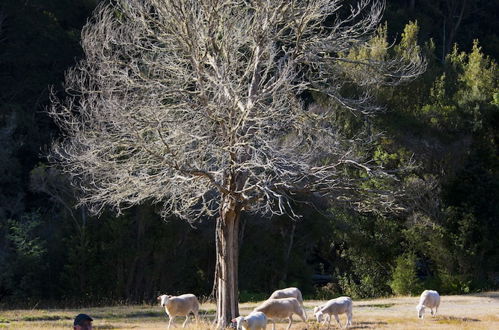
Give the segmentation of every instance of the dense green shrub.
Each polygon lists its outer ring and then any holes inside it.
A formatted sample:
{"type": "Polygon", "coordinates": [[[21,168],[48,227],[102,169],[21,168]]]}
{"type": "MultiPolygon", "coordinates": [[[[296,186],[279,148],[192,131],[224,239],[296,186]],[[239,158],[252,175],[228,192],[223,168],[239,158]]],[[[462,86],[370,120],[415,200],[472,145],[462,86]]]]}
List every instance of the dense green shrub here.
{"type": "Polygon", "coordinates": [[[417,257],[412,253],[407,253],[396,258],[396,264],[392,274],[392,279],[390,282],[390,286],[395,294],[402,295],[416,295],[420,293],[423,287],[422,282],[417,276],[416,267],[417,257]]]}
{"type": "Polygon", "coordinates": [[[322,286],[320,286],[316,288],[315,297],[314,295],[313,299],[324,300],[329,300],[337,297],[341,295],[342,291],[340,285],[336,283],[332,282],[322,286]]]}
{"type": "Polygon", "coordinates": [[[471,289],[471,282],[466,275],[455,274],[451,274],[446,271],[441,271],[439,274],[440,284],[441,282],[439,289],[442,294],[461,294],[470,293],[471,289]]]}

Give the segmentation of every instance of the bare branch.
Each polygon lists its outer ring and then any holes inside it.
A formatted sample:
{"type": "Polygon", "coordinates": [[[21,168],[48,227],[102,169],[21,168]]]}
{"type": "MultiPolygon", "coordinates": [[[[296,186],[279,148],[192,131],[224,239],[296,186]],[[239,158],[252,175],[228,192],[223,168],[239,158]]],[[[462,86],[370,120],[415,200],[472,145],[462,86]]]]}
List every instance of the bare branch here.
{"type": "Polygon", "coordinates": [[[66,91],[70,96],[64,101],[54,100],[49,112],[64,132],[66,139],[54,145],[52,157],[60,163],[85,194],[81,201],[96,213],[110,206],[118,211],[147,200],[163,204],[165,213],[172,213],[193,221],[204,215],[217,214],[223,196],[237,200],[248,211],[276,214],[293,213],[290,203],[298,192],[318,192],[354,204],[360,209],[374,208],[373,202],[365,202],[363,196],[378,196],[376,200],[386,209],[396,209],[396,193],[362,186],[365,178],[378,177],[386,182],[397,179],[365,158],[361,151],[367,142],[362,137],[346,139],[330,117],[339,106],[363,115],[371,115],[379,109],[373,102],[371,90],[379,85],[395,85],[416,78],[425,68],[424,60],[419,56],[411,59],[394,57],[355,59],[348,55],[351,50],[368,46],[382,17],[385,1],[360,0],[350,9],[340,0],[251,1],[245,0],[119,0],[110,5],[100,5],[81,35],[86,58],[66,74],[66,91]],[[303,91],[315,91],[329,96],[337,105],[316,113],[300,98],[303,91]],[[358,92],[345,96],[345,86],[355,86],[358,92]]]}

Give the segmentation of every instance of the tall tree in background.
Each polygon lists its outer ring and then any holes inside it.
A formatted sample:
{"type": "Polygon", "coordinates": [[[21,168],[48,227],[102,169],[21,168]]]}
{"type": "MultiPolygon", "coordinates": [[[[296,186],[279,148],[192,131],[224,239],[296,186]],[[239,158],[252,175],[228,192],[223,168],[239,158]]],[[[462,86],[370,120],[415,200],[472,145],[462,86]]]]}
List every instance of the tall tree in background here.
{"type": "Polygon", "coordinates": [[[342,201],[349,201],[365,211],[372,208],[392,209],[397,204],[391,191],[384,189],[393,177],[363,157],[362,147],[370,141],[367,133],[346,139],[331,120],[334,110],[342,107],[360,115],[371,115],[380,109],[372,104],[372,86],[383,84],[396,85],[420,75],[425,66],[416,47],[408,50],[397,58],[381,57],[361,58],[348,55],[352,51],[357,55],[375,32],[383,13],[384,1],[359,0],[354,7],[348,7],[340,0],[277,1],[217,0],[126,0],[99,7],[81,35],[86,58],[66,74],[66,89],[70,96],[64,101],[54,100],[50,113],[65,134],[64,142],[54,144],[52,156],[73,176],[73,182],[85,193],[80,202],[99,214],[107,206],[119,211],[147,200],[163,205],[163,215],[175,214],[191,222],[206,216],[217,216],[216,235],[217,259],[216,277],[218,326],[223,328],[232,317],[238,316],[238,242],[239,220],[242,211],[272,215],[293,214],[292,201],[303,193],[321,193],[342,201]],[[305,102],[310,93],[326,95],[335,103],[328,109],[320,109],[305,102]],[[377,177],[375,185],[365,184],[368,177],[377,177]]]}

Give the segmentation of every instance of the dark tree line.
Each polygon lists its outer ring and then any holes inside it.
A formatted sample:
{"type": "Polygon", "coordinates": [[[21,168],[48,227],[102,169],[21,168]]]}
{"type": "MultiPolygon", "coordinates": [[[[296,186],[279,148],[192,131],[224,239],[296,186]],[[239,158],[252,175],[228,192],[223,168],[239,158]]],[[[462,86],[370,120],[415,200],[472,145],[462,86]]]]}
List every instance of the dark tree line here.
{"type": "MultiPolygon", "coordinates": [[[[361,214],[341,208],[299,206],[304,218],[296,223],[285,217],[267,219],[241,219],[244,232],[241,245],[239,286],[241,299],[261,298],[261,294],[285,285],[299,285],[306,294],[327,297],[343,294],[368,297],[397,293],[416,293],[424,284],[448,293],[468,292],[499,287],[499,243],[495,236],[499,229],[499,96],[496,60],[499,54],[497,28],[498,1],[407,0],[389,1],[386,13],[388,41],[399,38],[409,20],[418,20],[419,43],[426,53],[429,68],[421,78],[401,89],[380,88],[377,97],[390,110],[369,124],[384,135],[370,152],[379,164],[394,169],[415,161],[416,165],[406,177],[416,187],[404,202],[408,211],[396,216],[361,214]]],[[[108,303],[119,301],[149,301],[160,291],[172,293],[190,291],[208,295],[212,289],[215,249],[212,234],[214,223],[210,219],[194,224],[195,228],[174,218],[164,223],[153,206],[145,205],[131,209],[118,219],[110,213],[94,219],[84,208],[74,208],[74,193],[63,174],[49,167],[43,155],[51,141],[60,134],[45,113],[51,84],[60,95],[63,73],[82,55],[79,43],[80,30],[98,1],[43,0],[31,1],[3,0],[0,8],[0,305],[28,299],[34,301],[108,303]]],[[[339,111],[337,120],[353,133],[361,123],[347,111],[339,111]]],[[[313,95],[314,103],[326,102],[318,95],[313,95]]]]}

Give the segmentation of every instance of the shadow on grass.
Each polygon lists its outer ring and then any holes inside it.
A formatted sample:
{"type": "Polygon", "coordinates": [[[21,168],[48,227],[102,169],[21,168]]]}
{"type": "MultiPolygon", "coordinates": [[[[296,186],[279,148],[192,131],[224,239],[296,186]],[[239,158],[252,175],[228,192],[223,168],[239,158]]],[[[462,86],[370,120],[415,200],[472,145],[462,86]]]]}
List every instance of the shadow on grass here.
{"type": "Polygon", "coordinates": [[[34,321],[49,321],[68,320],[73,318],[68,316],[50,315],[41,315],[39,316],[25,316],[18,319],[16,320],[21,321],[25,321],[29,322],[34,321]]]}
{"type": "MultiPolygon", "coordinates": [[[[385,326],[389,323],[382,321],[354,321],[352,325],[353,326],[348,327],[348,329],[374,329],[380,326],[385,326]]],[[[312,330],[333,329],[338,329],[338,326],[336,322],[334,323],[332,322],[330,326],[324,325],[319,324],[315,322],[316,323],[309,324],[307,328],[305,329],[312,330]]],[[[344,322],[342,320],[342,326],[344,326],[344,322]]]]}
{"type": "Polygon", "coordinates": [[[122,316],[120,317],[127,318],[156,318],[163,317],[164,315],[160,313],[151,311],[143,311],[141,312],[134,312],[122,314],[122,316]]]}
{"type": "MultiPolygon", "coordinates": [[[[96,319],[120,319],[149,318],[163,318],[165,315],[161,313],[152,311],[137,311],[139,312],[117,313],[96,313],[91,315],[96,319]]],[[[24,316],[16,319],[10,320],[5,319],[0,319],[0,323],[7,323],[10,321],[23,321],[27,322],[48,321],[71,320],[74,318],[72,316],[60,315],[41,315],[37,316],[24,316]]]]}
{"type": "Polygon", "coordinates": [[[369,304],[359,305],[356,307],[365,308],[389,308],[395,306],[395,303],[387,303],[383,304],[369,304]]]}
{"type": "MultiPolygon", "coordinates": [[[[126,312],[118,313],[120,312],[96,313],[95,315],[96,317],[108,319],[129,318],[164,318],[167,316],[163,310],[155,311],[151,310],[149,311],[126,312]]],[[[214,315],[215,311],[211,310],[205,311],[200,309],[199,314],[200,318],[210,317],[214,315]]],[[[192,312],[189,316],[190,319],[194,318],[192,312]]]]}
{"type": "Polygon", "coordinates": [[[465,317],[445,316],[438,316],[433,320],[436,322],[444,324],[447,323],[452,323],[471,322],[479,322],[482,320],[471,318],[465,317]]]}
{"type": "Polygon", "coordinates": [[[385,326],[389,323],[381,321],[380,321],[363,321],[359,322],[353,322],[352,326],[347,329],[371,329],[375,328],[379,326],[385,326]]]}
{"type": "Polygon", "coordinates": [[[138,311],[136,312],[132,312],[118,313],[114,312],[108,313],[97,313],[95,314],[95,318],[109,319],[136,318],[160,318],[164,317],[165,314],[160,312],[152,311],[138,311]]]}

